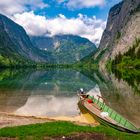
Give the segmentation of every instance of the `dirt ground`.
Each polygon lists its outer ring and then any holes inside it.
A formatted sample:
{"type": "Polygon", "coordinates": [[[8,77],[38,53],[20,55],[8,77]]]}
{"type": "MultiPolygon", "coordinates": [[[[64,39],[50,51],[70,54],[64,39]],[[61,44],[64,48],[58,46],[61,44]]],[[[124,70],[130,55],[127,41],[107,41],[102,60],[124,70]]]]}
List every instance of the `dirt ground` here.
{"type": "MultiPolygon", "coordinates": [[[[51,138],[49,137],[44,137],[44,139],[42,140],[116,140],[116,138],[114,138],[108,137],[102,134],[96,133],[75,133],[77,134],[73,134],[70,136],[64,136],[51,138]]],[[[0,140],[18,140],[18,138],[4,138],[0,137],[0,140]]],[[[29,137],[29,140],[33,140],[32,137],[29,137]]]]}
{"type": "Polygon", "coordinates": [[[26,116],[19,116],[17,115],[4,113],[0,112],[0,128],[7,127],[17,126],[24,125],[32,124],[41,123],[53,121],[67,121],[72,122],[78,125],[87,125],[98,126],[99,124],[98,122],[94,121],[93,121],[89,123],[86,119],[85,121],[84,117],[79,116],[73,117],[62,117],[64,116],[56,117],[50,117],[52,118],[46,117],[42,117],[26,116]]]}
{"type": "Polygon", "coordinates": [[[67,137],[63,136],[64,137],[50,138],[51,139],[47,138],[45,139],[44,137],[44,140],[117,140],[114,138],[108,137],[102,134],[96,133],[77,133],[75,134],[74,134],[70,136],[65,136],[67,137]]]}
{"type": "Polygon", "coordinates": [[[17,126],[24,125],[39,123],[42,123],[52,121],[51,119],[45,118],[38,118],[34,117],[20,116],[12,115],[4,113],[0,113],[0,128],[7,127],[17,126]]]}

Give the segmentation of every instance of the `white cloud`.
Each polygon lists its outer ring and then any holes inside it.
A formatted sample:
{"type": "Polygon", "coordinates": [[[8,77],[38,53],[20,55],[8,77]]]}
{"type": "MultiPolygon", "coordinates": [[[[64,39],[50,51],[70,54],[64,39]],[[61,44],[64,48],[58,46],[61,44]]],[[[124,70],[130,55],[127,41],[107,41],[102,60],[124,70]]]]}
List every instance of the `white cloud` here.
{"type": "Polygon", "coordinates": [[[67,7],[71,9],[75,9],[88,8],[98,6],[103,6],[105,4],[105,0],[67,0],[69,1],[61,0],[56,0],[59,2],[57,3],[62,3],[67,6],[67,7]]]}
{"type": "Polygon", "coordinates": [[[8,16],[10,16],[16,13],[19,13],[27,11],[31,9],[34,10],[37,8],[44,9],[42,8],[48,7],[48,4],[44,3],[43,0],[0,0],[0,13],[2,13],[8,16]]]}
{"type": "MultiPolygon", "coordinates": [[[[99,44],[100,39],[106,23],[102,20],[100,19],[96,19],[96,17],[88,17],[84,15],[80,14],[76,17],[71,18],[69,19],[62,14],[60,14],[55,18],[51,19],[47,19],[45,16],[35,15],[33,11],[37,9],[43,9],[49,6],[48,4],[44,3],[44,1],[42,0],[0,0],[0,13],[6,15],[25,28],[28,34],[37,36],[41,35],[46,36],[44,35],[49,35],[51,36],[59,34],[69,34],[78,35],[82,37],[85,37],[94,42],[97,44],[99,44]]],[[[79,8],[86,8],[103,5],[105,2],[105,0],[55,0],[59,2],[61,5],[61,3],[72,9],[79,8]]]]}
{"type": "Polygon", "coordinates": [[[28,34],[37,36],[42,35],[42,36],[49,35],[51,36],[59,34],[68,34],[79,35],[79,36],[88,38],[91,41],[97,44],[99,44],[99,42],[101,38],[101,36],[106,24],[106,22],[100,19],[96,19],[96,17],[95,16],[91,17],[88,17],[84,15],[80,14],[75,18],[71,18],[69,19],[64,16],[65,15],[59,14],[59,16],[58,17],[51,19],[47,19],[46,17],[38,15],[36,15],[32,12],[25,12],[21,14],[15,14],[13,18],[14,21],[23,26],[26,30],[28,34]]]}

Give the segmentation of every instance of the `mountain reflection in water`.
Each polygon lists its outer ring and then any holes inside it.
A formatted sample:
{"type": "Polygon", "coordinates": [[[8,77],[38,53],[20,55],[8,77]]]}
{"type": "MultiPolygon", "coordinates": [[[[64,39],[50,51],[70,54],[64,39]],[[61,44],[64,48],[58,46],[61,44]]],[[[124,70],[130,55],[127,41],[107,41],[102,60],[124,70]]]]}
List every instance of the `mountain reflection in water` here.
{"type": "MultiPolygon", "coordinates": [[[[106,100],[107,104],[113,109],[135,124],[136,126],[140,127],[140,94],[135,90],[139,88],[139,84],[135,84],[135,88],[130,85],[127,81],[120,78],[116,78],[114,74],[106,74],[92,71],[86,72],[88,71],[83,71],[79,72],[71,69],[49,69],[45,71],[41,70],[40,71],[30,70],[25,70],[19,69],[21,70],[6,70],[0,71],[0,112],[15,113],[13,114],[24,115],[38,116],[57,117],[61,116],[66,117],[73,117],[75,120],[79,115],[80,110],[79,110],[77,105],[78,101],[77,94],[77,90],[82,87],[89,93],[93,95],[99,95],[103,96],[106,100]]],[[[85,118],[88,118],[86,113],[81,112],[85,118]]]]}
{"type": "Polygon", "coordinates": [[[57,116],[74,116],[78,114],[77,105],[77,96],[69,97],[56,97],[53,95],[31,95],[28,99],[25,105],[15,111],[14,113],[21,115],[22,113],[22,115],[39,116],[57,116]]]}
{"type": "Polygon", "coordinates": [[[59,116],[75,116],[79,114],[79,110],[77,108],[77,100],[78,102],[77,94],[77,90],[82,87],[87,91],[88,91],[96,86],[96,83],[85,76],[79,72],[72,70],[54,69],[50,69],[52,70],[42,71],[21,71],[9,72],[8,70],[4,71],[1,72],[1,78],[2,76],[0,83],[0,110],[1,112],[5,112],[12,113],[20,115],[41,116],[52,116],[50,117],[59,116]]]}

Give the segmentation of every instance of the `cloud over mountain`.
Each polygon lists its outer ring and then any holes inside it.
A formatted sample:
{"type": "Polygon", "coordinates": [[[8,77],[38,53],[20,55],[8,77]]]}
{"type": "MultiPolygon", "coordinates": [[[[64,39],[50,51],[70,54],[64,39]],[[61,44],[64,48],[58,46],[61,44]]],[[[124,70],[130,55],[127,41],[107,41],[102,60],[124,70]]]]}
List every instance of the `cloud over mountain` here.
{"type": "Polygon", "coordinates": [[[44,16],[39,15],[35,15],[33,11],[31,12],[25,12],[21,14],[15,14],[13,18],[15,22],[16,22],[21,25],[25,28],[28,34],[36,36],[44,36],[48,35],[51,36],[59,34],[68,34],[79,35],[79,36],[87,38],[93,42],[97,44],[99,44],[99,43],[101,36],[106,24],[106,22],[100,19],[96,19],[96,17],[95,16],[91,17],[89,17],[85,15],[80,14],[76,17],[70,18],[66,18],[64,15],[60,14],[57,17],[53,18],[47,18],[44,16]]]}
{"type": "MultiPolygon", "coordinates": [[[[100,9],[99,7],[103,7],[108,4],[108,2],[112,3],[112,0],[109,1],[105,0],[54,0],[50,1],[42,0],[1,0],[0,3],[0,13],[1,13],[9,17],[19,24],[24,27],[28,34],[38,36],[44,36],[48,35],[51,36],[61,34],[68,34],[79,35],[79,36],[87,38],[98,45],[100,41],[103,31],[105,28],[106,23],[105,19],[102,18],[97,15],[97,19],[95,15],[96,15],[95,10],[97,7],[100,9]],[[91,9],[92,8],[94,13],[92,16],[91,11],[84,11],[84,9],[89,9],[87,8],[91,9]],[[57,12],[55,14],[54,8],[57,12]]],[[[117,1],[119,0],[115,0],[113,1],[117,1]]]]}

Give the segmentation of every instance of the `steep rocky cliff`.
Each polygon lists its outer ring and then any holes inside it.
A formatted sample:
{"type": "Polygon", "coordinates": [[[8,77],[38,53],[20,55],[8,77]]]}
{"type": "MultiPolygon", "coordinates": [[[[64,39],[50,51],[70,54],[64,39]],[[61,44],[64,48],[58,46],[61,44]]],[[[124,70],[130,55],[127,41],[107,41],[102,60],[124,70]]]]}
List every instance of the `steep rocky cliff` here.
{"type": "Polygon", "coordinates": [[[135,43],[136,38],[140,38],[140,0],[123,0],[123,1],[111,8],[109,14],[106,28],[104,32],[99,46],[99,50],[94,57],[94,59],[99,61],[100,68],[104,70],[106,62],[110,59],[114,59],[114,57],[120,53],[123,54],[129,50],[132,45],[133,47],[134,41],[135,43]]]}

